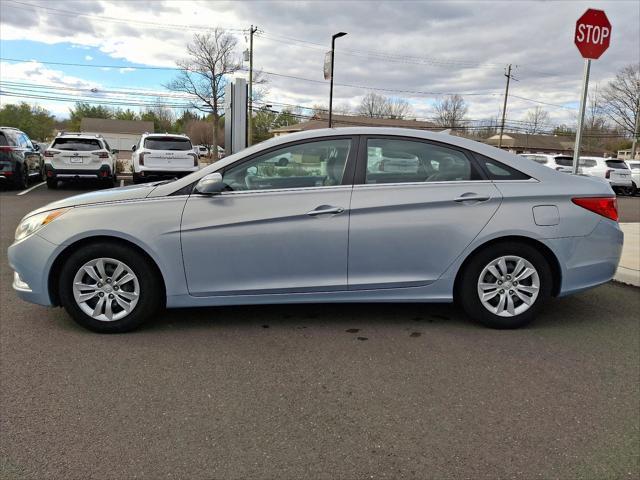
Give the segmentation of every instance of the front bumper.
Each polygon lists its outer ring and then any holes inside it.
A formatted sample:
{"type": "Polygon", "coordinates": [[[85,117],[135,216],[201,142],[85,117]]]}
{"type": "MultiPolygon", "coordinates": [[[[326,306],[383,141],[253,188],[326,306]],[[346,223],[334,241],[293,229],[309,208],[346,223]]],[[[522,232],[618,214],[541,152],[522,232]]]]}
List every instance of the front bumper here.
{"type": "Polygon", "coordinates": [[[44,239],[36,233],[10,246],[8,250],[9,265],[14,271],[13,287],[19,297],[29,302],[47,306],[51,306],[53,302],[49,295],[48,280],[53,261],[57,256],[62,247],[56,245],[44,239]]]}

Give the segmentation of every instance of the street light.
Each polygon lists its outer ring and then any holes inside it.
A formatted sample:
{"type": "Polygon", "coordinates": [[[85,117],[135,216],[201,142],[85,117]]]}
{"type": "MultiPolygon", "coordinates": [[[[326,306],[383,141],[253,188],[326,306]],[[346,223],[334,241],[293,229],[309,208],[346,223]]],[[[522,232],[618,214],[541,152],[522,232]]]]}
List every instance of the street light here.
{"type": "Polygon", "coordinates": [[[348,34],[345,32],[340,32],[332,35],[331,52],[331,66],[330,89],[329,110],[329,114],[328,125],[330,129],[332,126],[332,110],[333,88],[334,69],[335,47],[335,42],[336,38],[340,38],[348,34]]]}

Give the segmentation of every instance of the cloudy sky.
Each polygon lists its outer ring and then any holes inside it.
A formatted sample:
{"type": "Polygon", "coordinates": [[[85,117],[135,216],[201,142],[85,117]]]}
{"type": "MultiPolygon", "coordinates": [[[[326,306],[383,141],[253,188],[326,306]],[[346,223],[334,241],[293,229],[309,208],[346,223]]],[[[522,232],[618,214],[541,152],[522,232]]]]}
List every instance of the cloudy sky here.
{"type": "Polygon", "coordinates": [[[553,123],[575,123],[583,66],[583,61],[572,40],[577,18],[589,7],[605,10],[612,25],[611,47],[601,59],[593,62],[591,88],[607,83],[623,65],[640,61],[640,1],[545,1],[541,2],[349,1],[272,2],[264,1],[222,2],[200,1],[82,1],[0,0],[0,102],[9,103],[22,100],[42,105],[63,119],[74,100],[92,98],[137,108],[160,101],[174,105],[177,113],[188,100],[167,92],[163,86],[175,76],[175,61],[185,56],[185,46],[194,35],[218,25],[238,38],[238,55],[248,46],[246,31],[252,23],[260,29],[255,37],[254,66],[263,70],[268,81],[266,100],[279,110],[283,104],[309,106],[327,102],[329,87],[322,74],[323,59],[333,33],[344,30],[348,35],[337,40],[334,105],[355,107],[368,91],[408,99],[419,119],[433,117],[433,103],[445,93],[461,93],[470,107],[469,118],[484,119],[497,116],[502,106],[506,64],[513,64],[516,81],[511,84],[508,118],[521,121],[527,110],[539,105],[548,110],[553,123]]]}

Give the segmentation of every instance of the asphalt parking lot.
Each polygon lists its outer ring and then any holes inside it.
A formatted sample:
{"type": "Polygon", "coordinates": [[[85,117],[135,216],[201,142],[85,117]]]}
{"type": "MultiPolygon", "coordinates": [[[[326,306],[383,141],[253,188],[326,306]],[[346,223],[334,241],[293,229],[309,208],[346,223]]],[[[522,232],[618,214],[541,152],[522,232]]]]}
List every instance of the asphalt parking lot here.
{"type": "MultiPolygon", "coordinates": [[[[0,478],[68,479],[163,478],[315,478],[338,479],[365,478],[637,478],[640,474],[640,290],[612,283],[573,297],[554,300],[531,328],[515,331],[492,331],[468,323],[457,309],[447,305],[326,305],[213,308],[165,312],[135,334],[103,336],[76,327],[62,309],[49,309],[21,302],[13,293],[6,253],[19,219],[31,209],[83,190],[73,186],[54,192],[41,187],[21,196],[11,191],[0,192],[0,441],[0,478]]],[[[640,198],[620,199],[621,221],[640,221],[640,198]]]]}

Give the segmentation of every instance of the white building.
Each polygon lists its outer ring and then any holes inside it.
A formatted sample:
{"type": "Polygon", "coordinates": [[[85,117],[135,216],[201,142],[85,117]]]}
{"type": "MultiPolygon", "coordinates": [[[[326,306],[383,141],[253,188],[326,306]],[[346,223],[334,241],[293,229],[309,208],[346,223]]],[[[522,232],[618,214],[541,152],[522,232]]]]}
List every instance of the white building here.
{"type": "Polygon", "coordinates": [[[109,144],[112,149],[118,150],[121,158],[126,158],[131,151],[133,145],[137,143],[141,135],[147,132],[154,133],[154,123],[150,121],[124,120],[90,118],[86,117],[81,119],[81,131],[84,133],[97,134],[101,134],[109,144]]]}

